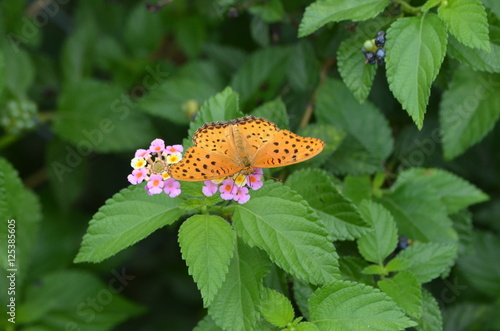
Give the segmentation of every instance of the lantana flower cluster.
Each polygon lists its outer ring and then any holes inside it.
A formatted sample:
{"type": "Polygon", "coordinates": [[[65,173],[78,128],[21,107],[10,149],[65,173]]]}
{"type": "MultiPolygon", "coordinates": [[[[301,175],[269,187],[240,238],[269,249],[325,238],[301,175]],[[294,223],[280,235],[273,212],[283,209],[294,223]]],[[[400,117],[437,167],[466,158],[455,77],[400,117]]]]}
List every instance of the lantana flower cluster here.
{"type": "MultiPolygon", "coordinates": [[[[165,146],[163,139],[154,139],[149,148],[150,149],[137,149],[135,156],[131,161],[131,165],[134,169],[130,175],[128,175],[128,180],[131,184],[135,185],[146,181],[145,189],[149,195],[160,194],[163,192],[173,198],[181,194],[181,183],[168,175],[168,168],[173,164],[179,162],[182,158],[183,146],[179,145],[165,146]]],[[[227,177],[215,180],[210,180],[204,181],[204,185],[202,189],[203,194],[208,197],[213,195],[219,192],[222,199],[227,200],[233,200],[241,204],[248,202],[250,198],[249,189],[257,190],[263,186],[262,176],[263,172],[261,168],[254,168],[254,172],[248,175],[244,175],[240,173],[227,177]]]]}

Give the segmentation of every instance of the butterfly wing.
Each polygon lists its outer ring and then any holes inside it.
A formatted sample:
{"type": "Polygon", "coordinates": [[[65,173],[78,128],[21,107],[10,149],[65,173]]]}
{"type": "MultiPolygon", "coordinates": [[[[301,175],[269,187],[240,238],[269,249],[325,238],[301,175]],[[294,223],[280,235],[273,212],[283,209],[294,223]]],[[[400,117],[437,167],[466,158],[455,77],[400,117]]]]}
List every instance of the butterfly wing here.
{"type": "Polygon", "coordinates": [[[169,174],[172,178],[184,181],[192,181],[190,182],[218,179],[235,174],[243,169],[235,161],[226,155],[211,151],[207,151],[201,147],[193,146],[187,150],[182,160],[171,165],[168,171],[169,174]]]}
{"type": "Polygon", "coordinates": [[[252,161],[252,165],[255,167],[266,168],[271,168],[294,164],[307,160],[317,155],[323,150],[325,144],[321,139],[306,137],[302,137],[294,133],[287,130],[281,130],[274,135],[272,140],[271,140],[261,147],[255,155],[252,161]]]}
{"type": "Polygon", "coordinates": [[[251,116],[237,119],[231,121],[236,127],[241,137],[245,154],[253,159],[258,151],[270,141],[274,138],[275,134],[279,132],[279,128],[274,123],[262,118],[251,116]]]}

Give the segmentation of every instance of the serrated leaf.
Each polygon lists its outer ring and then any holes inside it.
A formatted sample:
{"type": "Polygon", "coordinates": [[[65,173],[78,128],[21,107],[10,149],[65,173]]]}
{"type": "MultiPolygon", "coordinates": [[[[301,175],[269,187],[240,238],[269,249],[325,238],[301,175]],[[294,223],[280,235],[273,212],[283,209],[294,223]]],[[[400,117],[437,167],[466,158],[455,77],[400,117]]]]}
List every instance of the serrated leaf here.
{"type": "Polygon", "coordinates": [[[339,259],[341,275],[343,280],[356,281],[368,285],[373,286],[375,285],[374,278],[363,273],[363,270],[368,267],[368,263],[363,259],[359,257],[348,256],[346,257],[340,257],[339,259]]]}
{"type": "Polygon", "coordinates": [[[390,212],[381,205],[365,199],[360,206],[360,212],[363,218],[369,222],[372,226],[373,230],[364,234],[357,240],[358,248],[362,256],[367,260],[382,265],[385,258],[395,250],[398,241],[397,228],[393,217],[390,212]]]}
{"type": "Polygon", "coordinates": [[[146,193],[143,186],[139,185],[123,189],[106,202],[93,217],[84,236],[80,250],[75,259],[75,263],[82,262],[99,262],[115,254],[142,239],[161,227],[174,223],[182,214],[182,210],[176,207],[182,201],[178,198],[171,198],[165,194],[161,194],[150,196],[146,193]]]}
{"type": "Polygon", "coordinates": [[[366,275],[381,275],[385,276],[389,273],[387,269],[382,265],[369,265],[362,270],[362,273],[366,275]]]}
{"type": "Polygon", "coordinates": [[[216,324],[213,320],[210,315],[206,315],[203,319],[199,321],[195,328],[194,327],[193,331],[223,331],[223,329],[216,324]]]}
{"type": "Polygon", "coordinates": [[[387,31],[387,41],[385,45],[387,52],[386,60],[387,64],[387,76],[390,89],[396,98],[413,119],[419,129],[422,127],[424,116],[429,99],[431,85],[437,76],[446,52],[447,34],[444,26],[435,14],[429,13],[420,16],[401,18],[395,21],[387,31]]]}
{"type": "Polygon", "coordinates": [[[338,70],[344,82],[351,92],[357,101],[361,103],[365,101],[370,92],[377,69],[377,65],[369,65],[365,63],[366,59],[361,50],[363,43],[367,40],[374,39],[375,33],[383,28],[389,21],[378,17],[375,19],[363,22],[358,25],[354,34],[343,40],[339,47],[337,52],[338,70]]]}
{"type": "Polygon", "coordinates": [[[111,329],[116,325],[128,318],[143,312],[143,308],[119,295],[126,285],[131,284],[136,276],[129,273],[124,269],[119,271],[113,270],[110,277],[109,284],[104,284],[95,276],[85,271],[68,270],[51,273],[43,277],[35,284],[28,287],[22,305],[18,306],[17,322],[23,324],[36,322],[37,326],[51,330],[78,327],[86,331],[111,329]],[[96,309],[96,300],[100,307],[106,309],[96,309]],[[123,274],[127,278],[122,278],[123,274]]]}
{"type": "Polygon", "coordinates": [[[325,227],[302,197],[287,187],[280,184],[267,181],[262,189],[252,192],[252,198],[246,204],[236,206],[233,218],[233,225],[238,235],[252,246],[256,246],[266,251],[273,262],[292,275],[298,278],[316,284],[324,284],[339,277],[337,256],[334,246],[327,238],[327,233],[325,227]]]}
{"type": "Polygon", "coordinates": [[[267,90],[271,90],[271,85],[279,84],[285,78],[287,59],[289,52],[287,48],[274,47],[259,50],[248,57],[244,64],[233,77],[231,83],[231,87],[240,94],[241,102],[244,103],[250,100],[256,94],[263,83],[268,82],[270,86],[267,87],[267,90]]]}
{"type": "Polygon", "coordinates": [[[439,6],[438,13],[439,18],[444,21],[449,31],[462,43],[469,47],[481,49],[485,51],[490,51],[488,24],[485,10],[482,4],[479,0],[449,0],[439,6]]]}
{"type": "Polygon", "coordinates": [[[302,195],[308,203],[315,211],[324,223],[329,234],[334,240],[342,240],[359,238],[370,229],[370,225],[360,215],[358,208],[340,194],[334,186],[329,175],[325,172],[318,169],[308,169],[296,171],[288,177],[285,184],[302,195]]]}
{"type": "Polygon", "coordinates": [[[370,199],[372,192],[371,181],[369,176],[351,176],[349,175],[345,177],[342,191],[343,195],[353,201],[357,206],[365,199],[370,199]]]}
{"type": "Polygon", "coordinates": [[[356,101],[343,83],[339,80],[327,79],[318,92],[315,113],[320,123],[328,123],[339,127],[348,133],[338,150],[333,155],[329,163],[335,172],[355,174],[366,173],[371,173],[381,169],[381,164],[391,153],[393,146],[393,140],[387,120],[374,105],[368,102],[361,105],[356,101]]]}
{"type": "Polygon", "coordinates": [[[317,0],[307,7],[299,27],[299,37],[304,37],[314,32],[326,24],[332,22],[337,22],[345,20],[362,21],[376,16],[389,4],[389,0],[317,0]]]}
{"type": "Polygon", "coordinates": [[[397,224],[399,230],[399,234],[404,235],[413,240],[417,240],[425,242],[433,241],[437,242],[456,243],[457,239],[457,235],[452,226],[452,223],[447,214],[445,205],[441,203],[439,194],[435,190],[433,186],[428,183],[417,180],[405,181],[400,185],[397,182],[391,190],[386,192],[380,201],[392,214],[397,224]]]}
{"type": "Polygon", "coordinates": [[[500,266],[498,262],[498,253],[500,250],[500,238],[490,233],[474,232],[474,252],[468,255],[461,257],[457,262],[458,267],[470,283],[477,289],[490,296],[496,296],[500,295],[500,266]]]}
{"type": "Polygon", "coordinates": [[[258,117],[262,117],[272,122],[277,125],[281,129],[288,129],[289,125],[288,121],[289,121],[288,115],[286,111],[286,106],[281,99],[277,98],[277,99],[267,102],[258,107],[252,111],[252,115],[258,117]]]}
{"type": "Polygon", "coordinates": [[[440,109],[440,121],[442,136],[442,140],[445,158],[452,159],[464,153],[467,149],[483,139],[486,134],[492,130],[500,115],[500,95],[498,89],[500,78],[500,74],[492,74],[481,72],[475,72],[466,68],[461,68],[456,71],[448,89],[443,94],[440,109]]]}
{"type": "Polygon", "coordinates": [[[301,322],[294,328],[298,331],[319,331],[319,329],[313,323],[307,322],[301,322]]]}
{"type": "Polygon", "coordinates": [[[439,199],[445,205],[448,214],[455,213],[474,204],[488,200],[488,196],[476,187],[454,174],[441,169],[435,169],[411,168],[400,173],[397,182],[393,188],[397,188],[398,186],[403,184],[407,181],[418,181],[419,185],[425,185],[433,188],[439,199]]]}
{"type": "Polygon", "coordinates": [[[449,41],[448,52],[449,55],[465,65],[476,71],[483,71],[491,73],[500,73],[500,44],[498,41],[495,43],[490,43],[490,53],[483,50],[475,49],[466,46],[462,44],[453,37],[450,37],[449,41]]]}
{"type": "MultiPolygon", "coordinates": [[[[35,248],[37,234],[40,226],[41,215],[41,207],[38,196],[26,188],[24,186],[16,169],[6,160],[0,157],[0,248],[4,253],[0,255],[0,275],[2,279],[7,280],[6,275],[15,272],[16,294],[19,298],[23,293],[23,287],[24,281],[28,273],[18,271],[29,269],[31,257],[35,248]],[[14,240],[15,252],[12,254],[12,240],[14,240]],[[6,271],[11,268],[15,271],[6,271]]],[[[9,299],[7,290],[0,291],[0,303],[7,304],[9,299]]],[[[4,284],[8,284],[5,280],[4,284]]]]}
{"type": "Polygon", "coordinates": [[[83,80],[67,84],[59,98],[58,110],[54,117],[54,129],[61,138],[70,142],[76,146],[76,152],[81,156],[87,156],[91,151],[107,152],[128,151],[132,148],[150,145],[151,140],[155,138],[155,131],[146,115],[136,111],[135,106],[127,95],[122,92],[119,87],[92,80],[83,80]]]}
{"type": "Polygon", "coordinates": [[[208,309],[208,313],[217,324],[225,330],[251,330],[255,325],[259,316],[259,303],[263,289],[262,280],[269,268],[269,261],[263,252],[257,249],[249,247],[238,239],[236,243],[234,252],[225,281],[217,294],[208,309]]]}
{"type": "Polygon", "coordinates": [[[427,11],[436,6],[440,4],[442,0],[427,0],[427,2],[422,6],[421,11],[423,12],[427,11]]]}
{"type": "Polygon", "coordinates": [[[396,257],[389,261],[386,266],[386,270],[390,272],[399,271],[407,269],[412,265],[412,261],[406,258],[404,258],[400,256],[396,256],[396,257]]]}
{"type": "Polygon", "coordinates": [[[226,276],[233,252],[235,236],[229,223],[219,216],[211,215],[195,215],[184,221],[179,230],[179,242],[183,259],[185,260],[189,268],[189,272],[193,277],[202,295],[205,307],[208,307],[220,288],[226,276]]]}
{"type": "Polygon", "coordinates": [[[444,272],[446,272],[448,268],[454,264],[457,254],[457,246],[453,244],[433,243],[416,243],[403,250],[397,257],[409,260],[413,264],[407,269],[414,274],[419,282],[425,283],[437,277],[444,272]]]}
{"type": "Polygon", "coordinates": [[[416,277],[410,271],[403,271],[391,278],[387,278],[378,282],[377,284],[381,290],[391,297],[405,313],[415,319],[419,319],[422,313],[422,291],[421,286],[416,277]]]}
{"type": "Polygon", "coordinates": [[[290,300],[281,293],[271,289],[265,288],[263,292],[263,295],[260,306],[260,311],[263,317],[269,322],[274,325],[279,327],[283,327],[287,326],[287,324],[292,322],[295,314],[290,300]]]}
{"type": "Polygon", "coordinates": [[[419,321],[419,325],[415,328],[420,331],[443,331],[443,323],[440,308],[436,300],[429,292],[424,289],[422,292],[422,314],[419,321]]]}
{"type": "Polygon", "coordinates": [[[380,291],[369,286],[345,281],[336,281],[316,290],[309,300],[309,307],[311,315],[310,321],[316,325],[320,330],[342,331],[355,330],[378,330],[383,331],[398,330],[417,325],[407,317],[403,313],[387,295],[380,291]]]}
{"type": "Polygon", "coordinates": [[[297,306],[304,317],[308,319],[310,318],[308,306],[308,301],[310,297],[316,288],[316,287],[306,282],[299,279],[293,279],[293,294],[294,300],[297,306]]]}
{"type": "Polygon", "coordinates": [[[233,91],[230,87],[226,87],[223,91],[211,97],[205,101],[195,119],[191,124],[188,133],[189,141],[190,142],[183,147],[188,147],[192,145],[191,138],[198,129],[206,123],[218,121],[225,121],[236,118],[242,117],[243,113],[239,109],[239,98],[237,93],[233,91]]]}

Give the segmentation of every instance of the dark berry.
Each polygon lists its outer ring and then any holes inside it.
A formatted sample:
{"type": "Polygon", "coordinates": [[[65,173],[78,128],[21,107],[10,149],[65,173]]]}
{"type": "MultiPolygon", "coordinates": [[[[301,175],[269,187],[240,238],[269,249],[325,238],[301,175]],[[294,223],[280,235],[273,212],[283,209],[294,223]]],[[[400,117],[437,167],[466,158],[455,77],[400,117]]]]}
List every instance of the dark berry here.
{"type": "Polygon", "coordinates": [[[371,64],[375,64],[376,62],[376,58],[374,53],[372,52],[368,52],[365,54],[366,62],[366,63],[371,64]]]}
{"type": "Polygon", "coordinates": [[[384,48],[381,48],[377,49],[377,50],[375,54],[377,59],[384,59],[386,55],[385,49],[384,48]]]}
{"type": "Polygon", "coordinates": [[[376,37],[374,42],[377,47],[383,47],[385,44],[385,33],[384,31],[380,31],[377,33],[377,37],[376,37]]]}

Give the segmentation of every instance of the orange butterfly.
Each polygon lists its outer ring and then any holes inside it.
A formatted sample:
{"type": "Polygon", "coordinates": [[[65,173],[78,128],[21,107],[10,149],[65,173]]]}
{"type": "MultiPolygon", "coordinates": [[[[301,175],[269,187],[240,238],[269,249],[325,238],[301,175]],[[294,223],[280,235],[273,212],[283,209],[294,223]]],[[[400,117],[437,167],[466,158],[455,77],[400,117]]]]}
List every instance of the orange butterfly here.
{"type": "Polygon", "coordinates": [[[246,175],[251,174],[255,168],[271,168],[298,163],[309,159],[320,153],[323,149],[325,144],[322,140],[315,138],[305,138],[297,135],[287,130],[281,130],[273,123],[265,119],[251,116],[224,122],[214,122],[206,124],[196,131],[193,137],[193,146],[188,149],[183,159],[177,163],[172,164],[169,168],[168,173],[172,178],[184,181],[201,181],[219,179],[239,173],[246,175]]]}

